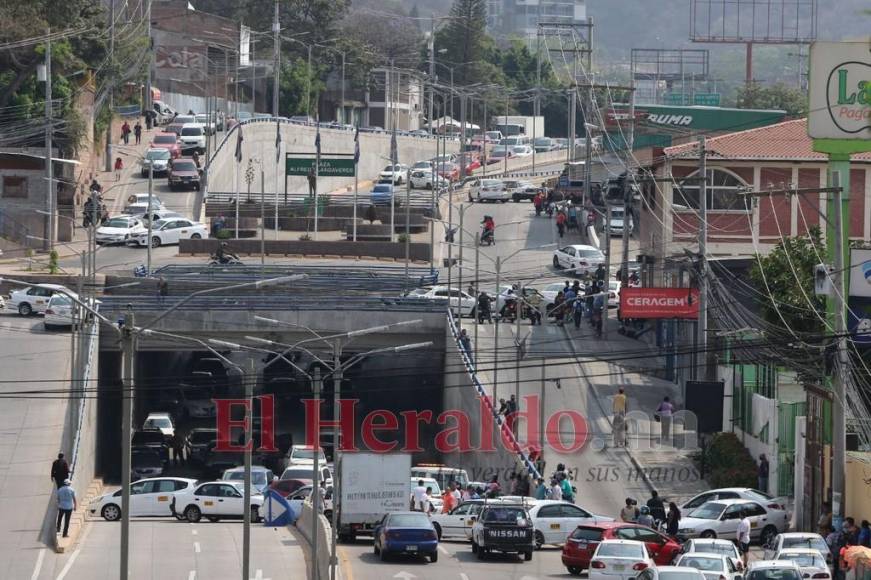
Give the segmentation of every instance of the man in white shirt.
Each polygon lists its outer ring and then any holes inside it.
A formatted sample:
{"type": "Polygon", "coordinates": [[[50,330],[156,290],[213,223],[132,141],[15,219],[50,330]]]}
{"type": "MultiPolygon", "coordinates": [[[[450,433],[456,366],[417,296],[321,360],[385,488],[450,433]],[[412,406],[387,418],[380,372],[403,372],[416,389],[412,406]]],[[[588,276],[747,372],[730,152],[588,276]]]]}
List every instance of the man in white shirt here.
{"type": "Polygon", "coordinates": [[[738,525],[736,533],[737,537],[738,548],[742,555],[743,563],[746,570],[748,563],[748,559],[750,544],[751,522],[747,511],[743,510],[741,513],[741,520],[738,525]]]}
{"type": "Polygon", "coordinates": [[[452,482],[451,485],[452,491],[450,492],[454,499],[454,505],[456,506],[460,504],[464,500],[460,484],[456,482],[452,482]]]}
{"type": "Polygon", "coordinates": [[[423,480],[419,480],[417,486],[412,491],[412,511],[426,511],[428,499],[423,480]]]}

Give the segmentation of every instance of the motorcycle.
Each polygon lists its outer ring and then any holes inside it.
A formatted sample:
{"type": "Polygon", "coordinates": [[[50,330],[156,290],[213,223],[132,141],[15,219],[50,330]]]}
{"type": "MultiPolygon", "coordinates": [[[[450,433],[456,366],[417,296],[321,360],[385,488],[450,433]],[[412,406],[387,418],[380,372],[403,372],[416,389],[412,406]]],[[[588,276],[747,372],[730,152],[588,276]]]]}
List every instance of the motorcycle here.
{"type": "Polygon", "coordinates": [[[485,245],[489,246],[495,244],[495,239],[494,234],[492,229],[484,229],[480,236],[480,245],[485,245]]]}
{"type": "Polygon", "coordinates": [[[230,255],[225,255],[222,259],[215,255],[210,256],[209,266],[222,266],[243,265],[242,261],[238,257],[230,255]]]}
{"type": "Polygon", "coordinates": [[[489,297],[485,300],[479,300],[477,307],[477,315],[478,323],[482,325],[485,321],[493,323],[490,303],[492,301],[489,297]]]}

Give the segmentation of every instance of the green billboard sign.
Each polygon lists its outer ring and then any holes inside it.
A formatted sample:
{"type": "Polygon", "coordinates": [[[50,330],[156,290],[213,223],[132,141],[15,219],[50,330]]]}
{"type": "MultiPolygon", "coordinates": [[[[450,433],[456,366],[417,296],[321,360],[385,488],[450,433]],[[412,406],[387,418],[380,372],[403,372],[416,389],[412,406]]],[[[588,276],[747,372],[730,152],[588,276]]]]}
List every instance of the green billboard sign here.
{"type": "MultiPolygon", "coordinates": [[[[340,158],[336,159],[326,158],[321,158],[318,169],[318,176],[323,177],[353,177],[355,174],[355,164],[353,158],[340,158]]],[[[306,158],[286,157],[286,176],[308,176],[315,164],[315,158],[306,158]]]]}

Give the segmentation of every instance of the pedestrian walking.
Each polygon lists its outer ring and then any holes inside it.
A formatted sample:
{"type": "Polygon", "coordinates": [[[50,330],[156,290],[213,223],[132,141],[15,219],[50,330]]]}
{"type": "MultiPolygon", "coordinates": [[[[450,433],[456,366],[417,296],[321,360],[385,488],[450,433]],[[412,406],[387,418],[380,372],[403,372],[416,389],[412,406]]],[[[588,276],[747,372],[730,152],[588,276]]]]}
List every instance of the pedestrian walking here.
{"type": "Polygon", "coordinates": [[[606,279],[606,273],[605,268],[603,264],[599,264],[594,274],[594,277],[597,282],[599,282],[598,287],[604,287],[604,283],[606,279]]]}
{"type": "Polygon", "coordinates": [[[537,480],[537,485],[534,496],[538,500],[543,500],[547,498],[548,491],[548,487],[546,486],[544,478],[540,477],[537,480]]]}
{"type": "Polygon", "coordinates": [[[612,431],[615,447],[626,447],[626,426],[625,419],[627,399],[623,388],[619,388],[612,402],[612,431]]]}
{"type": "Polygon", "coordinates": [[[450,513],[451,510],[458,505],[452,489],[446,488],[442,495],[442,500],[443,504],[442,513],[450,513]]]}
{"type": "Polygon", "coordinates": [[[674,411],[674,407],[667,395],[656,409],[654,417],[656,421],[660,422],[661,428],[661,443],[666,444],[670,441],[671,435],[671,431],[672,419],[674,411]]]}
{"type": "Polygon", "coordinates": [[[427,499],[426,495],[427,489],[424,485],[424,481],[421,479],[417,481],[417,486],[412,490],[411,497],[411,509],[414,511],[425,511],[427,499]]]}
{"type": "Polygon", "coordinates": [[[133,129],[134,134],[135,138],[135,144],[138,145],[141,143],[142,131],[142,125],[138,119],[133,129]]]}
{"type": "Polygon", "coordinates": [[[472,366],[474,367],[474,363],[472,347],[471,340],[467,333],[466,329],[462,329],[459,337],[459,341],[469,360],[472,366]]]}
{"type": "Polygon", "coordinates": [[[77,508],[77,500],[74,491],[71,486],[71,480],[66,478],[56,492],[57,506],[58,512],[56,526],[56,530],[59,535],[61,532],[64,538],[68,537],[69,527],[72,512],[77,508]]]}
{"type": "Polygon", "coordinates": [[[308,173],[307,177],[309,188],[309,196],[313,198],[315,194],[317,177],[315,171],[314,163],[310,169],[308,173]]]}
{"type": "Polygon", "coordinates": [[[765,454],[760,454],[759,459],[759,463],[757,471],[758,481],[758,490],[768,493],[769,467],[769,462],[765,454]]]}
{"type": "Polygon", "coordinates": [[[121,157],[117,157],[115,161],[114,166],[116,181],[120,181],[121,172],[124,168],[123,161],[121,157]]]}
{"type": "Polygon", "coordinates": [[[565,213],[561,210],[557,213],[556,220],[556,225],[558,232],[560,238],[563,238],[565,231],[567,218],[565,213]]]}
{"type": "Polygon", "coordinates": [[[605,304],[605,300],[604,296],[601,292],[597,292],[593,300],[593,324],[597,337],[602,337],[603,331],[603,325],[605,304]]]}
{"type": "Polygon", "coordinates": [[[129,144],[129,136],[131,129],[127,121],[125,120],[121,128],[122,139],[125,144],[129,144]]]}
{"type": "Polygon", "coordinates": [[[166,279],[162,275],[158,281],[158,300],[160,304],[164,304],[166,296],[168,296],[168,284],[166,279]]]}
{"type": "Polygon", "coordinates": [[[54,481],[58,489],[62,487],[65,480],[69,479],[70,473],[69,465],[65,458],[63,453],[59,453],[56,460],[52,463],[51,470],[51,477],[54,481]]]}
{"type": "Polygon", "coordinates": [[[540,217],[542,210],[542,206],[544,202],[543,196],[540,192],[536,194],[533,200],[533,204],[535,209],[535,213],[536,217],[540,217]]]}
{"type": "Polygon", "coordinates": [[[748,510],[741,510],[741,519],[737,527],[736,534],[736,539],[738,547],[742,557],[744,567],[746,570],[748,563],[750,544],[751,522],[748,510]]]}
{"type": "Polygon", "coordinates": [[[666,518],[666,532],[670,537],[676,538],[679,530],[679,525],[681,518],[681,513],[676,503],[670,501],[668,514],[666,518]]]}
{"type": "Polygon", "coordinates": [[[575,298],[572,307],[572,317],[574,322],[574,326],[576,330],[578,330],[582,321],[585,308],[585,299],[579,296],[575,298]]]}
{"type": "Polygon", "coordinates": [[[565,299],[563,291],[559,291],[554,299],[553,305],[552,314],[554,318],[554,323],[561,326],[563,324],[564,312],[564,307],[565,299]]]}
{"type": "Polygon", "coordinates": [[[171,440],[171,445],[173,452],[173,460],[175,465],[185,464],[185,454],[184,456],[185,449],[184,438],[176,431],[171,440]]]}

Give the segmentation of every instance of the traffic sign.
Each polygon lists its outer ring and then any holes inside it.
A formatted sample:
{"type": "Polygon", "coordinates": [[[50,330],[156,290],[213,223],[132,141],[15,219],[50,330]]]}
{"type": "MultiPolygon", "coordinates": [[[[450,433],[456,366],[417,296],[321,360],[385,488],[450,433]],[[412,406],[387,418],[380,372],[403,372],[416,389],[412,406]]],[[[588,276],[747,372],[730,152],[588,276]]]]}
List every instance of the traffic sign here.
{"type": "MultiPolygon", "coordinates": [[[[323,177],[354,177],[356,165],[353,158],[346,158],[334,159],[321,157],[318,169],[318,176],[323,177]]],[[[286,157],[286,175],[291,176],[308,176],[315,164],[315,158],[308,158],[286,157]]]]}

